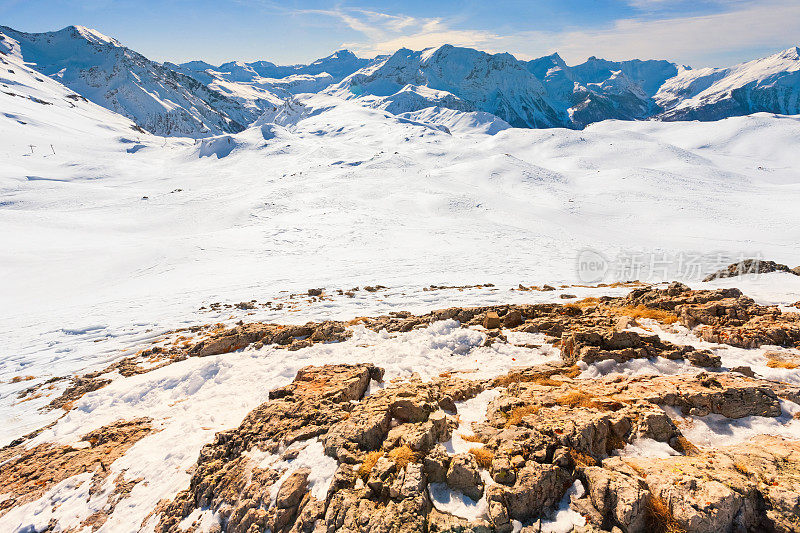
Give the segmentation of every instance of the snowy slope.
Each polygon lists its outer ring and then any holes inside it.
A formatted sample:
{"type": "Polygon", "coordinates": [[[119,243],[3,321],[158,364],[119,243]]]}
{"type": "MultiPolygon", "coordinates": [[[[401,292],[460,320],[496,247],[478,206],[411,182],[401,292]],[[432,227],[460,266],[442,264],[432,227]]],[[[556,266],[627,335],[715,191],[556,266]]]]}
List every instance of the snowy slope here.
{"type": "Polygon", "coordinates": [[[566,115],[553,108],[548,101],[547,94],[540,81],[529,72],[510,54],[489,54],[475,50],[444,45],[438,48],[415,51],[402,49],[383,61],[358,71],[330,89],[331,94],[347,98],[356,98],[367,95],[379,97],[380,102],[372,104],[385,108],[390,101],[401,112],[410,112],[434,105],[453,107],[457,109],[490,112],[515,127],[537,128],[563,125],[566,121],[566,115]],[[420,87],[436,91],[426,93],[420,87]]]}
{"type": "Polygon", "coordinates": [[[12,47],[18,50],[25,61],[42,73],[55,79],[93,102],[126,116],[143,128],[158,135],[198,137],[228,132],[240,131],[255,118],[256,114],[192,78],[177,73],[125,47],[115,40],[85,27],[71,26],[59,31],[44,33],[22,33],[6,27],[0,27],[6,49],[12,47]]]}
{"type": "Polygon", "coordinates": [[[278,66],[268,61],[259,61],[248,63],[237,61],[225,63],[217,67],[201,61],[195,61],[179,64],[165,63],[167,67],[192,77],[230,98],[253,110],[263,110],[280,104],[281,100],[296,94],[321,91],[327,87],[368,64],[371,60],[359,58],[347,50],[340,50],[329,56],[319,59],[307,65],[278,66]]]}
{"type": "Polygon", "coordinates": [[[761,112],[793,115],[800,113],[800,48],[793,47],[771,56],[723,69],[708,68],[696,70],[685,70],[662,85],[655,97],[656,102],[666,111],[657,118],[664,120],[718,120],[723,118],[761,112]]]}

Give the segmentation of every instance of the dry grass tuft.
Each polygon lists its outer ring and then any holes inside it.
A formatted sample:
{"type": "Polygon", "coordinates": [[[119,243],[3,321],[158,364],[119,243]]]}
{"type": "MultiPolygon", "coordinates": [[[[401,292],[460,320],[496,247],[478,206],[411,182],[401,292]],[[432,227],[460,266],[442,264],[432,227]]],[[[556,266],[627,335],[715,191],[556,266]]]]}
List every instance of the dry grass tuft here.
{"type": "Polygon", "coordinates": [[[771,359],[767,362],[767,366],[771,368],[796,369],[800,366],[794,362],[788,361],[775,359],[771,359]]]}
{"type": "Polygon", "coordinates": [[[387,455],[394,460],[397,465],[398,470],[402,470],[410,463],[417,462],[418,458],[416,453],[412,451],[408,445],[404,445],[393,449],[387,455]]]}
{"type": "Polygon", "coordinates": [[[576,466],[597,466],[598,462],[594,458],[590,456],[580,452],[574,449],[570,448],[569,453],[573,461],[576,466]]]}
{"type": "Polygon", "coordinates": [[[578,391],[572,391],[556,399],[555,402],[558,405],[574,408],[580,407],[593,408],[598,408],[602,405],[595,401],[593,395],[578,391]]]}
{"type": "Polygon", "coordinates": [[[551,378],[555,376],[563,376],[567,378],[576,378],[582,371],[575,364],[571,367],[567,368],[561,368],[535,373],[537,374],[527,374],[523,372],[510,372],[506,375],[495,378],[493,386],[507,386],[514,383],[531,382],[546,386],[560,386],[564,383],[551,378]]]}
{"type": "Polygon", "coordinates": [[[694,455],[698,455],[700,452],[699,448],[688,440],[685,436],[678,436],[677,439],[677,445],[676,449],[681,453],[688,456],[694,455]]]}
{"type": "Polygon", "coordinates": [[[530,382],[543,386],[552,387],[557,387],[562,386],[565,382],[555,380],[548,376],[537,376],[530,380],[530,382]]]}
{"type": "Polygon", "coordinates": [[[573,308],[578,309],[584,309],[589,307],[593,307],[599,304],[600,302],[599,298],[593,297],[587,297],[587,298],[566,304],[565,303],[565,307],[573,308]]]}
{"type": "Polygon", "coordinates": [[[18,383],[23,381],[27,381],[36,379],[36,377],[32,375],[29,375],[25,376],[16,376],[12,378],[11,383],[18,383]]]}
{"type": "Polygon", "coordinates": [[[734,462],[733,466],[736,471],[745,476],[749,477],[751,474],[749,470],[742,464],[738,462],[734,462]]]}
{"type": "Polygon", "coordinates": [[[382,452],[376,451],[367,453],[361,465],[358,470],[359,477],[366,482],[369,477],[370,473],[374,467],[380,457],[383,455],[382,452]]]}
{"type": "Polygon", "coordinates": [[[661,498],[652,494],[647,505],[646,515],[647,531],[653,533],[686,533],[686,531],[677,521],[674,517],[671,510],[665,501],[661,498]]]}
{"type": "Polygon", "coordinates": [[[522,406],[514,408],[509,414],[508,418],[504,427],[508,427],[521,424],[523,418],[529,415],[536,414],[540,410],[541,406],[537,405],[531,405],[527,406],[522,406]]]}
{"type": "Polygon", "coordinates": [[[634,307],[630,306],[616,307],[611,309],[616,313],[636,319],[641,318],[653,319],[664,324],[671,324],[677,322],[679,319],[675,313],[659,309],[650,308],[642,305],[634,307]]]}
{"type": "Polygon", "coordinates": [[[489,469],[494,457],[494,453],[490,450],[486,448],[480,447],[472,448],[469,451],[475,458],[479,466],[485,469],[489,469]]]}

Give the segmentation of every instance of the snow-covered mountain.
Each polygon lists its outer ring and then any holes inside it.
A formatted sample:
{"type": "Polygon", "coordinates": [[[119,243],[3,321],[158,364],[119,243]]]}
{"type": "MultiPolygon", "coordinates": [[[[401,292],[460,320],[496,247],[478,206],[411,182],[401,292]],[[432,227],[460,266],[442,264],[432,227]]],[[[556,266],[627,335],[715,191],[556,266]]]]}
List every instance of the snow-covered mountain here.
{"type": "Polygon", "coordinates": [[[410,112],[434,105],[461,110],[490,112],[515,127],[537,128],[564,125],[565,116],[550,105],[546,91],[541,82],[510,54],[490,54],[471,49],[445,45],[438,48],[415,51],[403,48],[384,60],[352,74],[330,89],[331,93],[347,98],[373,96],[372,106],[391,109],[395,112],[410,112]]]}
{"type": "Polygon", "coordinates": [[[652,97],[664,81],[678,73],[678,66],[666,61],[640,61],[612,62],[592,57],[581,65],[569,67],[557,53],[527,62],[519,61],[509,54],[488,54],[474,50],[447,45],[418,52],[403,49],[381,62],[360,70],[332,88],[330,92],[344,97],[365,99],[372,105],[396,113],[406,113],[432,106],[468,111],[490,112],[516,127],[561,127],[581,128],[592,122],[608,119],[634,120],[648,118],[656,109],[652,97]]]}
{"type": "Polygon", "coordinates": [[[193,61],[180,64],[166,63],[165,66],[194,78],[204,84],[251,109],[264,110],[279,104],[283,100],[297,94],[311,92],[319,92],[370,63],[372,60],[359,58],[348,50],[340,50],[328,56],[317,60],[307,65],[298,65],[280,66],[268,61],[245,62],[233,61],[214,66],[202,61],[193,61]]]}
{"type": "Polygon", "coordinates": [[[724,69],[712,68],[681,71],[678,75],[666,81],[655,95],[655,101],[666,110],[658,118],[662,120],[699,120],[706,121],[761,112],[768,112],[787,115],[800,114],[800,48],[793,47],[773,55],[724,69]]]}
{"type": "Polygon", "coordinates": [[[159,135],[196,137],[240,131],[258,116],[254,112],[194,79],[176,72],[125,47],[121,43],[94,30],[78,26],[71,26],[56,32],[38,33],[24,33],[0,25],[1,46],[6,52],[13,49],[27,63],[43,74],[51,77],[89,100],[129,118],[148,131],[159,135]]]}
{"type": "Polygon", "coordinates": [[[794,47],[769,57],[724,69],[692,69],[663,60],[634,60],[617,62],[592,57],[582,64],[569,67],[557,53],[527,62],[519,61],[509,54],[492,55],[474,50],[446,45],[418,52],[402,49],[390,57],[360,70],[329,89],[330,93],[347,98],[357,98],[369,105],[395,113],[407,113],[430,107],[491,113],[516,127],[565,127],[581,129],[591,123],[609,119],[628,120],[660,119],[665,120],[711,120],[760,112],[800,114],[800,49],[794,47]]]}
{"type": "Polygon", "coordinates": [[[159,135],[204,137],[241,131],[264,113],[282,106],[284,101],[302,93],[327,93],[411,119],[419,114],[432,124],[469,123],[484,112],[496,116],[499,123],[524,128],[564,127],[578,130],[602,120],[711,120],[760,112],[800,114],[800,48],[794,47],[771,56],[728,68],[691,69],[665,60],[611,61],[594,57],[570,67],[557,53],[523,62],[508,54],[493,54],[449,45],[417,51],[402,49],[389,56],[363,59],[344,49],[306,65],[281,66],[266,60],[252,62],[232,61],[216,66],[203,61],[158,64],[97,31],[75,25],[56,32],[29,34],[0,26],[0,52],[17,55],[29,66],[54,79],[89,100],[125,116],[143,128],[159,135]],[[449,111],[474,114],[465,123],[449,111]]]}

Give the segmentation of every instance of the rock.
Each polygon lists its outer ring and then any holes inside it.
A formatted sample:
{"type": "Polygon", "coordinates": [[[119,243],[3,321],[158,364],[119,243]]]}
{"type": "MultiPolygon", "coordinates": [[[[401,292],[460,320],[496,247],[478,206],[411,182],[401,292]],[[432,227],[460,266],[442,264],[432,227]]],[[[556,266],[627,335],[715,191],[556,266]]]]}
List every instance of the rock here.
{"type": "Polygon", "coordinates": [[[736,530],[758,530],[797,531],[800,526],[800,451],[800,442],[769,436],[760,436],[744,443],[693,456],[676,456],[662,459],[628,458],[624,466],[611,462],[604,462],[605,467],[635,469],[656,496],[669,503],[674,519],[687,531],[705,533],[736,530]]]}
{"type": "Polygon", "coordinates": [[[736,372],[751,378],[755,377],[755,373],[750,366],[739,366],[731,368],[731,372],[736,372]]]}
{"type": "Polygon", "coordinates": [[[446,480],[447,474],[450,464],[450,457],[442,444],[438,444],[423,458],[423,466],[428,479],[432,483],[443,482],[446,480]]]}
{"type": "Polygon", "coordinates": [[[491,469],[491,476],[496,483],[507,485],[512,485],[516,479],[516,475],[515,470],[510,461],[507,457],[502,456],[500,457],[495,457],[492,462],[491,469]]]}
{"type": "Polygon", "coordinates": [[[316,288],[314,289],[308,289],[307,293],[309,297],[310,296],[314,297],[322,295],[323,291],[324,290],[320,288],[316,288]]]}
{"type": "Polygon", "coordinates": [[[453,455],[446,476],[446,481],[450,488],[461,492],[470,498],[476,501],[482,497],[483,493],[483,482],[481,478],[477,463],[473,455],[466,453],[453,455]]]}
{"type": "Polygon", "coordinates": [[[800,266],[795,269],[791,269],[786,265],[777,263],[773,261],[766,261],[758,259],[747,259],[737,263],[732,264],[727,267],[705,277],[702,281],[706,282],[721,278],[727,278],[750,274],[754,275],[775,272],[784,272],[796,275],[800,275],[800,266]]]}
{"type": "Polygon", "coordinates": [[[510,517],[517,520],[524,521],[537,517],[546,509],[553,508],[562,497],[571,481],[570,475],[560,468],[554,465],[530,462],[518,473],[516,482],[513,487],[504,489],[504,495],[510,517]]]}
{"type": "MultiPolygon", "coordinates": [[[[583,467],[578,470],[578,475],[587,488],[588,495],[594,507],[603,518],[603,522],[607,522],[621,527],[623,531],[645,531],[645,523],[648,503],[651,495],[644,484],[635,478],[615,470],[611,467],[583,467]]],[[[620,458],[612,458],[607,461],[620,462],[620,458]]]]}
{"type": "Polygon", "coordinates": [[[276,504],[278,508],[286,508],[297,507],[300,501],[307,491],[307,481],[310,474],[310,470],[306,468],[301,468],[289,475],[280,487],[277,495],[276,504]]]}
{"type": "Polygon", "coordinates": [[[559,295],[559,298],[564,299],[576,299],[577,297],[577,296],[573,294],[569,294],[563,293],[559,295]]]}
{"type": "Polygon", "coordinates": [[[430,512],[428,519],[427,529],[422,529],[418,531],[427,531],[431,533],[495,533],[490,523],[482,519],[471,522],[467,520],[448,513],[441,512],[433,508],[430,512]]]}
{"type": "Polygon", "coordinates": [[[721,360],[719,356],[715,355],[709,350],[694,350],[685,354],[683,357],[693,365],[698,367],[715,368],[721,367],[721,360]]]}
{"type": "Polygon", "coordinates": [[[377,461],[371,471],[366,484],[377,496],[388,494],[390,486],[393,480],[393,476],[397,471],[397,467],[395,461],[390,458],[381,456],[377,461]]]}
{"type": "Polygon", "coordinates": [[[490,311],[485,314],[483,321],[483,327],[487,329],[499,329],[502,325],[499,317],[497,313],[493,311],[490,311]]]}
{"type": "Polygon", "coordinates": [[[390,497],[394,499],[401,499],[411,497],[422,492],[427,484],[422,465],[417,463],[409,463],[398,475],[390,488],[389,493],[390,497]]]}
{"type": "Polygon", "coordinates": [[[503,318],[503,326],[508,329],[509,328],[513,328],[518,326],[524,322],[522,314],[519,310],[514,309],[508,312],[503,318]]]}

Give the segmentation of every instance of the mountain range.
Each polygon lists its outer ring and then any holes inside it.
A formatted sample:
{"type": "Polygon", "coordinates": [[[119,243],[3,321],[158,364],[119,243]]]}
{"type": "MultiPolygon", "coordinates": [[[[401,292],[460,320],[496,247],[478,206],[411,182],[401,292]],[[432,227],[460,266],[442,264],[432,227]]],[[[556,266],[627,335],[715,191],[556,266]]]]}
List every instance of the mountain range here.
{"type": "MultiPolygon", "coordinates": [[[[494,54],[447,45],[415,52],[404,48],[390,55],[365,60],[344,49],[306,65],[280,66],[268,61],[243,62],[233,61],[216,66],[199,60],[179,64],[154,62],[95,30],[74,25],[55,32],[25,33],[0,25],[0,55],[11,56],[91,102],[123,115],[145,130],[161,136],[205,137],[240,131],[297,94],[323,92],[396,114],[417,113],[431,109],[443,112],[472,112],[489,113],[513,127],[530,128],[564,127],[578,130],[601,120],[713,120],[759,112],[800,114],[800,50],[796,46],[770,56],[727,68],[693,69],[663,60],[610,61],[593,57],[578,65],[568,66],[558,53],[524,62],[507,53],[494,54]]],[[[422,114],[436,122],[429,110],[422,114]]]]}

